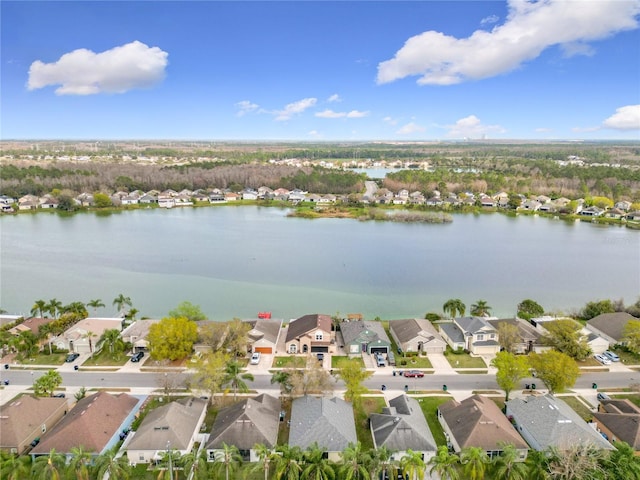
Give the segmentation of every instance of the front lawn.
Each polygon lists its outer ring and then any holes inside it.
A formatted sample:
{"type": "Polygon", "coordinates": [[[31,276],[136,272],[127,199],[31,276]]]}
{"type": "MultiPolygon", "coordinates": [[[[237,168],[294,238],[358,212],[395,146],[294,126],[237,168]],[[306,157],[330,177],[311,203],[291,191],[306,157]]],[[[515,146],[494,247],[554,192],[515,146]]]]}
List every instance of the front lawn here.
{"type": "Polygon", "coordinates": [[[447,396],[437,397],[423,397],[418,399],[418,401],[424,414],[437,446],[447,445],[446,438],[437,417],[437,410],[438,406],[453,399],[447,396]]]}
{"type": "Polygon", "coordinates": [[[48,352],[39,352],[35,357],[27,358],[22,360],[22,364],[27,365],[60,365],[64,363],[66,358],[68,354],[67,352],[59,353],[53,353],[49,356],[48,352]]]}
{"type": "Polygon", "coordinates": [[[352,361],[356,361],[364,369],[364,363],[361,357],[355,357],[351,358],[347,356],[340,356],[332,355],[331,360],[331,368],[341,368],[344,363],[352,361]]]}
{"type": "Polygon", "coordinates": [[[275,357],[271,367],[278,368],[304,368],[305,362],[303,357],[292,355],[294,356],[279,356],[275,357]]]}
{"type": "Polygon", "coordinates": [[[581,418],[587,422],[591,420],[593,416],[593,412],[581,401],[577,397],[573,396],[564,396],[560,398],[571,407],[581,418]]]}
{"type": "Polygon", "coordinates": [[[454,368],[487,368],[487,365],[481,357],[473,357],[469,354],[465,352],[461,353],[454,353],[448,346],[444,355],[450,364],[454,368]]]}
{"type": "Polygon", "coordinates": [[[433,367],[427,356],[402,356],[398,354],[396,357],[396,367],[415,368],[433,368],[433,367]]]}
{"type": "Polygon", "coordinates": [[[368,420],[370,413],[380,413],[386,405],[385,397],[379,397],[363,397],[361,400],[362,404],[361,408],[353,410],[355,418],[357,439],[361,443],[363,450],[374,449],[373,440],[368,420]]]}
{"type": "Polygon", "coordinates": [[[640,356],[627,350],[623,348],[617,347],[610,349],[619,356],[622,363],[626,365],[636,365],[640,364],[640,356]]]}
{"type": "Polygon", "coordinates": [[[131,358],[124,352],[111,353],[108,348],[104,348],[99,352],[94,354],[85,361],[82,365],[86,367],[95,366],[121,366],[125,365],[127,361],[131,358]]]}

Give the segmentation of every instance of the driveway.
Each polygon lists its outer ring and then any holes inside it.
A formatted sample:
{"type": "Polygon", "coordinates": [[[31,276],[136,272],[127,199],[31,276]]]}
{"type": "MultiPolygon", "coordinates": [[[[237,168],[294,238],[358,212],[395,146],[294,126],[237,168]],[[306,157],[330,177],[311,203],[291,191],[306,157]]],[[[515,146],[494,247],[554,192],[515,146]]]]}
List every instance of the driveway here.
{"type": "Polygon", "coordinates": [[[435,373],[442,374],[452,374],[456,372],[442,353],[428,353],[427,356],[433,367],[435,373]]]}

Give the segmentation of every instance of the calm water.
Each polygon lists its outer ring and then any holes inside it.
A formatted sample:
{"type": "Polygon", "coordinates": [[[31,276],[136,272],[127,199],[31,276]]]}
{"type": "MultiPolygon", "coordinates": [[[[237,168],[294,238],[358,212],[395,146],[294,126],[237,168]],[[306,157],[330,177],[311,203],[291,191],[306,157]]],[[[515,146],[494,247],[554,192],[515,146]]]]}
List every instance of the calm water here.
{"type": "Polygon", "coordinates": [[[589,300],[620,297],[630,304],[640,296],[640,232],[618,227],[604,227],[582,222],[573,223],[534,217],[509,217],[498,214],[482,215],[456,215],[452,224],[436,225],[380,223],[341,219],[310,220],[287,218],[285,209],[253,207],[222,207],[130,211],[104,216],[87,213],[64,217],[54,214],[6,216],[0,219],[1,239],[0,306],[10,313],[28,313],[35,300],[56,298],[65,303],[100,298],[108,306],[97,314],[114,315],[113,299],[121,292],[130,297],[142,316],[160,317],[185,299],[199,305],[214,320],[255,317],[258,311],[271,311],[275,317],[289,319],[308,313],[363,313],[366,318],[401,318],[424,315],[426,311],[439,311],[448,298],[460,298],[468,305],[484,298],[499,316],[513,315],[518,301],[532,297],[548,310],[570,311],[581,307],[589,300]]]}

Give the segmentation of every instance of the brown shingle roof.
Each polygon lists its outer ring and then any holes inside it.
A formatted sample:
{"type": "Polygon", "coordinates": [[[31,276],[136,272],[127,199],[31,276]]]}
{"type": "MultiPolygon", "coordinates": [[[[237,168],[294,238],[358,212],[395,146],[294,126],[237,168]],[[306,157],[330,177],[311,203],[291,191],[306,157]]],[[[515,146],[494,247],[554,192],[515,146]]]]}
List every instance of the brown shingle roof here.
{"type": "Polygon", "coordinates": [[[327,332],[331,332],[332,321],[330,315],[316,314],[310,314],[301,317],[291,322],[288,328],[286,340],[287,342],[318,328],[319,328],[327,332]]]}
{"type": "Polygon", "coordinates": [[[7,449],[15,448],[29,436],[35,429],[39,427],[58,409],[67,403],[66,399],[46,397],[42,398],[23,395],[23,396],[0,407],[0,449],[7,449]]]}
{"type": "Polygon", "coordinates": [[[635,450],[640,450],[640,408],[635,405],[627,399],[617,400],[601,400],[601,405],[605,412],[594,412],[594,418],[596,422],[603,425],[615,435],[617,439],[625,442],[631,446],[635,450]]]}

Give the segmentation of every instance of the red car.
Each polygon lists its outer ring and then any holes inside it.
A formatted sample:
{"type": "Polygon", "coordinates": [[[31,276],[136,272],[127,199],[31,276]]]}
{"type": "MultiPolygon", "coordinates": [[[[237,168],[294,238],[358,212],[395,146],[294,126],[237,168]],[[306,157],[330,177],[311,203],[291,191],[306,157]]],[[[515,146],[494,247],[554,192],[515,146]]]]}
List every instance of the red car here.
{"type": "Polygon", "coordinates": [[[424,377],[424,373],[422,371],[416,370],[408,370],[410,371],[405,371],[404,374],[405,377],[424,377]]]}

